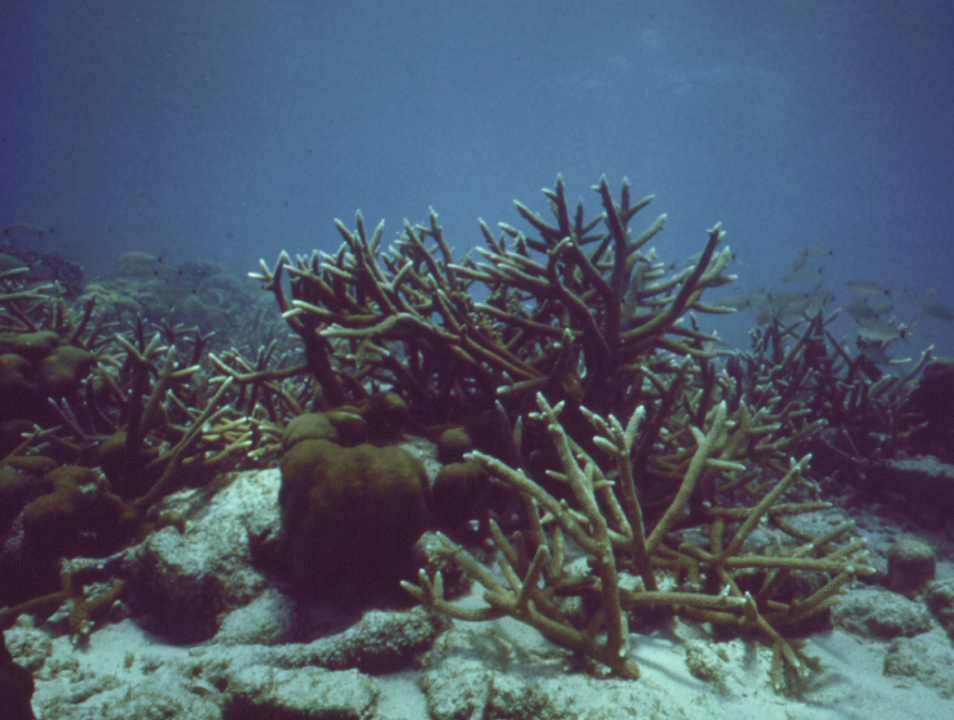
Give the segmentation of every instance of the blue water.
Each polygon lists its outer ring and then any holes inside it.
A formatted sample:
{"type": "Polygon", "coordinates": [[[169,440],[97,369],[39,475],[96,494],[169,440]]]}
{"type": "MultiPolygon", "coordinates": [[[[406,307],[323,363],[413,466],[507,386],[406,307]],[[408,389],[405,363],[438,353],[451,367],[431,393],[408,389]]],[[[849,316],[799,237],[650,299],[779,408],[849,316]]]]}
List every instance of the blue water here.
{"type": "MultiPolygon", "coordinates": [[[[865,278],[895,291],[897,322],[911,322],[924,298],[954,307],[954,141],[954,5],[943,0],[915,2],[881,0],[613,1],[310,0],[261,2],[158,0],[7,0],[0,8],[0,226],[29,221],[57,231],[35,241],[83,265],[91,276],[105,273],[123,250],[142,250],[182,261],[205,257],[241,275],[285,249],[292,253],[337,248],[336,216],[351,224],[358,207],[371,225],[383,217],[393,238],[406,218],[419,223],[433,205],[458,252],[481,242],[476,218],[520,224],[512,198],[545,211],[541,190],[562,173],[572,198],[582,194],[594,215],[600,207],[589,187],[605,173],[614,188],[627,175],[636,195],[657,194],[649,213],[668,212],[670,222],[655,243],[662,260],[679,261],[702,248],[706,228],[721,220],[740,262],[733,292],[779,286],[805,242],[833,249],[823,280],[845,303],[844,281],[865,278]]],[[[943,354],[954,354],[954,324],[929,317],[894,355],[913,354],[932,341],[943,354]]],[[[731,339],[745,338],[739,323],[722,331],[731,339]]]]}

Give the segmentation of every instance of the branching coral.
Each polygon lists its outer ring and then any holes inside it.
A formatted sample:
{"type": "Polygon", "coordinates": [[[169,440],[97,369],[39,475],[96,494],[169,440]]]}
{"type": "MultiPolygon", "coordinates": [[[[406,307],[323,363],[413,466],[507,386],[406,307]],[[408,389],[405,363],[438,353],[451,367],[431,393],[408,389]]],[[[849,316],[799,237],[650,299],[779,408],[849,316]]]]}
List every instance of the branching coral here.
{"type": "Polygon", "coordinates": [[[825,318],[821,313],[786,324],[775,320],[753,334],[753,345],[750,351],[729,356],[725,366],[725,378],[736,390],[734,396],[764,409],[765,418],[780,425],[788,442],[810,448],[815,455],[815,468],[823,473],[861,482],[884,461],[905,448],[912,449],[925,421],[911,402],[920,374],[932,361],[930,346],[902,374],[884,373],[869,357],[869,345],[853,355],[843,342],[836,339],[828,327],[837,318],[837,312],[825,318]]]}
{"type": "MultiPolygon", "coordinates": [[[[655,251],[645,247],[663,228],[665,216],[660,216],[638,235],[628,228],[634,217],[650,203],[651,197],[633,203],[625,181],[617,205],[604,178],[596,187],[604,212],[586,221],[581,202],[573,212],[566,199],[563,181],[558,177],[555,190],[545,192],[555,220],[550,224],[517,202],[518,211],[533,226],[534,238],[506,224],[499,240],[481,223],[486,248],[478,250],[486,261],[478,264],[469,255],[456,261],[433,211],[427,225],[405,225],[398,241],[386,252],[382,251],[383,224],[369,234],[359,213],[354,232],[336,223],[344,242],[335,254],[317,252],[294,261],[284,252],[272,270],[263,262],[258,278],[274,293],[285,318],[304,343],[305,363],[279,371],[263,367],[243,374],[243,382],[257,386],[302,372],[312,373],[324,392],[318,408],[360,401],[374,385],[390,387],[407,399],[413,425],[421,428],[451,422],[471,426],[484,450],[499,442],[541,391],[552,402],[582,403],[598,412],[626,415],[652,395],[667,394],[665,375],[676,375],[679,357],[711,358],[710,337],[680,322],[689,311],[726,312],[701,302],[705,289],[733,280],[724,272],[731,255],[728,249],[716,250],[724,235],[718,226],[709,231],[703,250],[691,266],[677,272],[655,259],[655,251]],[[641,362],[656,353],[664,353],[655,364],[641,362]],[[646,388],[635,377],[650,377],[654,385],[646,388]],[[287,271],[290,297],[282,285],[287,271]]],[[[583,423],[564,418],[569,433],[575,438],[583,423]]],[[[530,453],[533,444],[528,437],[523,444],[530,453]]]]}
{"type": "Polygon", "coordinates": [[[835,546],[850,530],[849,525],[788,552],[770,554],[752,551],[744,544],[759,523],[828,506],[824,503],[779,504],[783,495],[803,479],[811,456],[791,460],[787,471],[752,505],[735,507],[731,513],[710,505],[705,514],[710,536],[707,548],[687,541],[674,548],[663,543],[686,512],[693,495],[701,484],[723,482],[722,496],[733,483],[733,476],[746,471],[737,437],[747,429],[727,417],[724,401],[709,414],[707,431],[692,427],[695,444],[688,468],[673,501],[651,529],[647,530],[630,461],[645,411],[639,407],[625,428],[612,415],[607,418],[585,412],[597,434],[594,443],[616,459],[615,472],[610,476],[566,434],[558,419],[563,403],[553,407],[539,394],[537,419],[545,422],[563,468],[548,474],[571,489],[574,505],[558,499],[522,472],[478,451],[468,455],[524,498],[530,530],[510,540],[492,523],[503,582],[445,536],[442,550],[484,587],[485,608],[464,609],[443,599],[443,577],[421,571],[418,585],[403,585],[427,607],[462,620],[476,621],[511,616],[532,626],[554,642],[600,662],[624,677],[639,677],[638,665],[629,655],[628,613],[662,608],[695,620],[756,632],[774,646],[773,679],[778,688],[783,682],[785,666],[798,673],[818,664],[802,652],[800,644],[785,639],[779,630],[827,609],[844,586],[858,574],[874,572],[864,565],[861,541],[835,546]],[[784,602],[777,597],[783,579],[792,572],[822,572],[829,578],[808,597],[784,602]],[[594,600],[596,609],[583,626],[571,620],[564,608],[568,597],[594,600]],[[703,582],[692,589],[660,590],[660,580],[665,570],[678,571],[703,582]],[[568,538],[588,556],[589,571],[583,575],[568,572],[568,538]],[[751,591],[740,587],[740,578],[754,569],[764,573],[760,587],[751,591]],[[622,582],[623,575],[638,576],[639,582],[622,582]]]}
{"type": "MultiPolygon", "coordinates": [[[[223,468],[230,469],[268,452],[277,455],[281,430],[258,407],[247,413],[236,410],[234,380],[223,376],[209,377],[201,365],[208,337],[165,322],[151,334],[141,320],[122,333],[98,314],[92,299],[77,311],[68,305],[55,285],[23,290],[18,273],[0,278],[0,396],[0,424],[5,507],[3,533],[17,517],[24,539],[23,552],[32,553],[28,572],[16,586],[5,586],[1,602],[18,602],[49,591],[56,580],[55,566],[63,556],[108,554],[142,538],[162,521],[154,509],[164,495],[185,483],[206,481],[223,468]],[[247,452],[252,440],[261,441],[255,455],[247,452]]],[[[9,564],[25,561],[4,557],[9,564]]]]}

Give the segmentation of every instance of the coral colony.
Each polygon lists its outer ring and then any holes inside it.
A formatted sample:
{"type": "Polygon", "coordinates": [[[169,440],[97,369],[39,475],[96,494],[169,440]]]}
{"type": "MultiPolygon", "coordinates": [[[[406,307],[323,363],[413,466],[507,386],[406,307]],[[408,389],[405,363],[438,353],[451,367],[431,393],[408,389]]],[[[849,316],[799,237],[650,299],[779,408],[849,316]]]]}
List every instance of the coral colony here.
{"type": "MultiPolygon", "coordinates": [[[[553,216],[547,220],[516,203],[529,231],[502,224],[499,237],[481,221],[484,247],[456,258],[432,210],[427,225],[406,225],[393,247],[382,248],[383,223],[369,234],[359,212],[354,231],[336,222],[343,241],[337,252],[280,258],[255,276],[273,294],[295,343],[272,333],[252,349],[210,349],[210,336],[172,320],[116,322],[125,299],[101,289],[70,302],[59,283],[28,282],[26,264],[0,273],[0,480],[4,534],[22,533],[22,555],[6,560],[0,623],[6,628],[22,613],[47,614],[72,599],[71,628],[77,643],[89,634],[101,609],[123,594],[122,578],[91,597],[64,558],[105,556],[139,542],[156,528],[188,522],[161,510],[163,496],[180,487],[208,484],[221,471],[281,464],[285,578],[343,602],[369,592],[405,591],[436,613],[467,621],[513,616],[571,652],[582,663],[633,679],[639,676],[638,658],[628,656],[630,628],[676,616],[767,643],[775,650],[771,674],[777,688],[818,665],[797,637],[820,621],[857,576],[872,572],[849,522],[815,537],[795,517],[830,507],[820,497],[818,470],[863,482],[890,455],[916,441],[951,446],[946,416],[928,417],[918,404],[917,377],[948,378],[949,368],[925,355],[904,375],[883,374],[870,356],[836,340],[822,311],[772,318],[755,332],[749,352],[728,352],[701,329],[700,315],[735,311],[703,300],[706,291],[736,279],[725,272],[731,256],[718,223],[702,237],[702,252],[684,267],[662,261],[651,245],[665,225],[663,214],[636,232],[629,227],[653,198],[633,202],[627,181],[615,200],[604,178],[595,189],[603,211],[587,220],[581,200],[573,209],[560,179],[545,192],[553,216]],[[418,460],[393,444],[405,433],[437,439],[444,470],[430,483],[418,460]],[[483,586],[484,607],[464,608],[448,599],[450,577],[483,586]],[[413,544],[425,529],[443,530],[424,567],[413,562],[413,544]],[[759,547],[752,532],[768,524],[791,539],[759,547]],[[493,566],[474,552],[489,535],[495,549],[493,566]],[[343,557],[330,581],[328,557],[343,557]]],[[[879,349],[895,338],[864,337],[864,347],[879,349]]],[[[20,668],[8,676],[33,687],[20,668]]]]}

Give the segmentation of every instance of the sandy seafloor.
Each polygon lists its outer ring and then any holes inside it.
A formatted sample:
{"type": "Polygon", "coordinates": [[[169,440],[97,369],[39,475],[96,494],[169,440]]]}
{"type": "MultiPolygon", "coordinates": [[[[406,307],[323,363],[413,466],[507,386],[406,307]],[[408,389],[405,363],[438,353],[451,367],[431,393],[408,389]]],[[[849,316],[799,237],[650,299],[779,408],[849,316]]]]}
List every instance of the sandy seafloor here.
{"type": "MultiPolygon", "coordinates": [[[[886,642],[863,640],[838,629],[813,637],[807,651],[822,658],[824,671],[808,679],[800,697],[787,697],[772,690],[767,672],[769,653],[738,640],[721,644],[729,661],[722,661],[723,679],[707,683],[690,675],[683,643],[674,634],[635,638],[631,648],[644,674],[639,681],[588,678],[577,674],[562,680],[553,678],[554,656],[534,654],[543,644],[529,630],[512,621],[502,620],[472,628],[475,633],[519,646],[527,654],[507,670],[514,675],[547,676],[543,683],[559,683],[558,698],[572,700],[579,717],[724,718],[753,718],[799,720],[841,718],[949,720],[954,714],[954,700],[946,699],[914,678],[885,678],[883,671],[886,642]]],[[[61,637],[56,652],[67,674],[116,678],[120,684],[110,689],[114,707],[147,685],[152,693],[162,693],[163,674],[152,676],[124,667],[124,658],[129,652],[167,662],[188,654],[188,649],[159,644],[130,620],[95,631],[88,648],[77,652],[61,637]]],[[[431,719],[419,672],[408,670],[373,678],[380,694],[370,718],[385,720],[431,719]]],[[[33,704],[39,719],[53,718],[40,710],[55,697],[69,693],[70,680],[56,678],[38,682],[33,704]]],[[[935,630],[926,639],[939,648],[950,648],[945,633],[935,630]]],[[[82,714],[83,702],[78,702],[75,717],[98,717],[97,711],[82,714]]],[[[180,692],[180,682],[168,680],[170,697],[180,692]]]]}
{"type": "MultiPolygon", "coordinates": [[[[809,674],[793,692],[776,693],[769,680],[770,649],[749,641],[714,642],[704,628],[674,621],[666,628],[631,637],[630,653],[643,670],[639,681],[597,677],[569,667],[567,654],[529,628],[509,618],[478,624],[457,622],[436,637],[429,649],[412,653],[405,667],[396,672],[368,674],[354,668],[329,670],[274,656],[288,648],[273,642],[255,644],[283,610],[273,587],[227,621],[228,636],[189,646],[174,646],[145,631],[135,618],[121,613],[97,626],[86,647],[75,647],[55,620],[38,627],[25,616],[5,635],[16,660],[31,667],[37,684],[32,704],[38,718],[92,719],[97,718],[359,718],[391,720],[522,718],[676,718],[821,720],[839,718],[948,720],[954,716],[954,658],[951,638],[918,598],[900,601],[923,622],[912,638],[879,639],[864,631],[847,632],[836,616],[835,629],[812,636],[806,654],[821,657],[823,672],[809,674]],[[229,693],[262,702],[260,709],[227,710],[229,693]],[[895,658],[893,675],[885,672],[887,657],[895,658]]],[[[862,509],[835,508],[838,522],[850,514],[868,539],[874,566],[892,541],[915,536],[935,548],[938,581],[954,579],[954,543],[942,533],[929,533],[891,507],[870,505],[862,509]]],[[[260,499],[265,508],[277,492],[277,471],[264,471],[236,496],[240,513],[251,514],[260,499]]],[[[369,625],[372,642],[401,644],[401,637],[384,638],[387,613],[373,611],[357,624],[369,625]]],[[[882,601],[902,597],[879,586],[858,584],[856,592],[882,601]]],[[[482,603],[476,590],[456,602],[482,603]]],[[[885,617],[903,630],[909,620],[885,617]]],[[[233,501],[222,491],[222,507],[233,501]]]]}

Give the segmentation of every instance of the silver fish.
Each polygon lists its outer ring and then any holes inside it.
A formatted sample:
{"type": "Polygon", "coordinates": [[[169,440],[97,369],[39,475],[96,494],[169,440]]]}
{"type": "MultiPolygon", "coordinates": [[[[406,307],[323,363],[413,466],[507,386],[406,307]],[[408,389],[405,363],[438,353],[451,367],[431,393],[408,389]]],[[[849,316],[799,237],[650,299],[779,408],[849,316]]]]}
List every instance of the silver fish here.
{"type": "Polygon", "coordinates": [[[803,267],[799,269],[792,271],[782,278],[782,282],[788,284],[802,282],[810,280],[823,273],[825,268],[817,268],[803,267]]]}
{"type": "Polygon", "coordinates": [[[884,321],[877,319],[867,320],[856,328],[858,336],[868,341],[889,343],[900,338],[905,338],[905,329],[897,327],[884,321]]]}
{"type": "Polygon", "coordinates": [[[4,253],[0,253],[0,272],[4,272],[11,269],[29,267],[29,264],[18,257],[4,253]]]}
{"type": "Polygon", "coordinates": [[[119,277],[126,277],[130,278],[141,277],[147,277],[155,274],[156,266],[160,261],[160,257],[149,253],[134,251],[129,251],[121,254],[116,258],[115,265],[115,274],[119,277]]]}
{"type": "Polygon", "coordinates": [[[873,282],[865,280],[855,280],[846,283],[846,287],[850,290],[859,294],[876,295],[884,294],[890,297],[890,291],[883,288],[873,282]]]}
{"type": "Polygon", "coordinates": [[[740,310],[752,310],[763,305],[768,296],[764,290],[760,289],[755,289],[745,293],[718,300],[718,306],[734,308],[740,310]]]}
{"type": "Polygon", "coordinates": [[[862,324],[864,321],[877,318],[879,313],[867,303],[866,299],[858,297],[852,297],[846,305],[846,311],[858,324],[862,324]]]}
{"type": "Polygon", "coordinates": [[[941,303],[927,303],[922,305],[922,308],[925,314],[946,321],[954,321],[954,309],[951,308],[941,303]]]}
{"type": "Polygon", "coordinates": [[[55,228],[43,226],[35,223],[17,222],[3,229],[3,234],[16,240],[23,240],[38,239],[50,234],[54,234],[55,228]]]}
{"type": "Polygon", "coordinates": [[[866,357],[873,362],[877,364],[888,364],[892,361],[885,352],[884,348],[879,345],[867,345],[861,350],[860,354],[866,357]]]}

